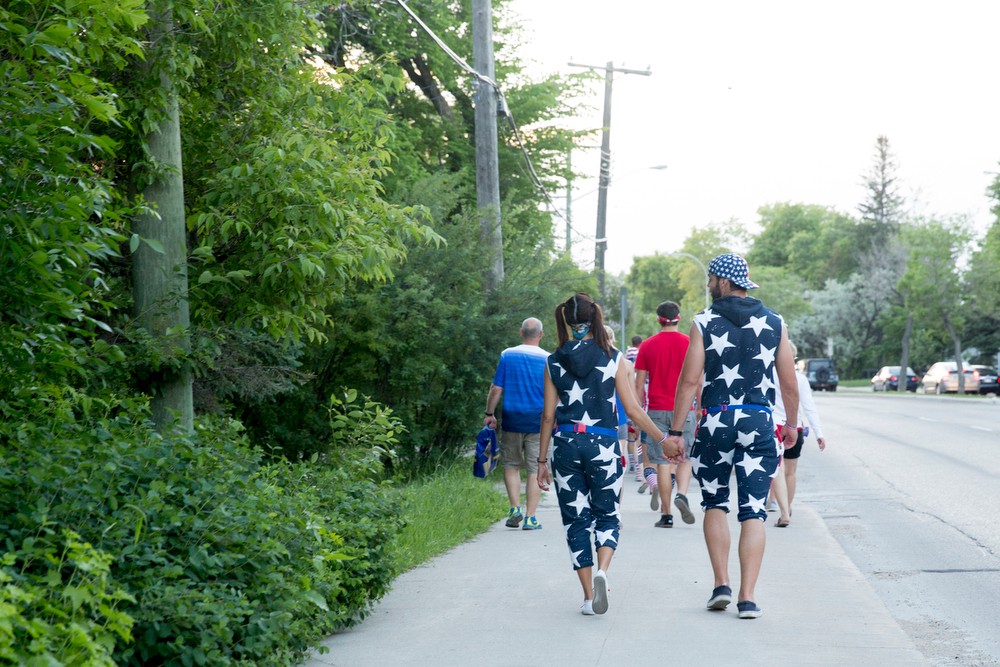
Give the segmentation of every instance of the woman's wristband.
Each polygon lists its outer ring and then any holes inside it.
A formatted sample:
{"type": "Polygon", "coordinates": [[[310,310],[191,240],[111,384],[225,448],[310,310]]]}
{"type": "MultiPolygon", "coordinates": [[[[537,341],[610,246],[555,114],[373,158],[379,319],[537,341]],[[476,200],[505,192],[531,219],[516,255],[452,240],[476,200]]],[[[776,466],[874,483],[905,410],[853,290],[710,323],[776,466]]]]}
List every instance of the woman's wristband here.
{"type": "Polygon", "coordinates": [[[536,459],[537,463],[542,464],[548,464],[548,460],[546,459],[536,459]]]}
{"type": "Polygon", "coordinates": [[[784,422],[784,426],[794,429],[798,428],[797,427],[797,425],[789,423],[788,421],[784,422]]]}

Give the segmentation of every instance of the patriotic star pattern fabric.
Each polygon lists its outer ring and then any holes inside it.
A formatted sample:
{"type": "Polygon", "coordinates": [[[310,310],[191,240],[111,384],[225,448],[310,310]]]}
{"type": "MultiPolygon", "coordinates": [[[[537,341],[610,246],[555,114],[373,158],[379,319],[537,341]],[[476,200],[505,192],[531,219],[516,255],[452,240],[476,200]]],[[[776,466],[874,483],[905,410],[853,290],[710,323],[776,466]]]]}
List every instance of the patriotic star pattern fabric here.
{"type": "MultiPolygon", "coordinates": [[[[624,477],[618,437],[584,432],[556,432],[552,440],[552,470],[573,570],[594,566],[594,549],[604,546],[617,548],[620,524],[620,510],[619,499],[624,477]]],[[[610,429],[616,433],[618,423],[616,402],[615,377],[622,354],[615,349],[611,358],[591,340],[570,341],[548,359],[548,371],[560,397],[556,409],[556,425],[574,424],[610,429]]]]}
{"type": "Polygon", "coordinates": [[[744,258],[736,254],[724,254],[716,257],[710,263],[707,272],[712,275],[727,279],[739,286],[745,289],[755,289],[759,287],[756,283],[750,280],[748,264],[744,258]]]}
{"type": "Polygon", "coordinates": [[[702,335],[705,349],[705,360],[701,407],[708,412],[701,419],[691,454],[692,471],[701,486],[703,508],[729,510],[731,474],[736,469],[739,522],[754,518],[766,520],[765,507],[771,480],[777,472],[778,458],[770,409],[774,402],[775,360],[784,324],[781,317],[752,298],[726,297],[715,301],[712,307],[697,314],[694,319],[702,335]]]}

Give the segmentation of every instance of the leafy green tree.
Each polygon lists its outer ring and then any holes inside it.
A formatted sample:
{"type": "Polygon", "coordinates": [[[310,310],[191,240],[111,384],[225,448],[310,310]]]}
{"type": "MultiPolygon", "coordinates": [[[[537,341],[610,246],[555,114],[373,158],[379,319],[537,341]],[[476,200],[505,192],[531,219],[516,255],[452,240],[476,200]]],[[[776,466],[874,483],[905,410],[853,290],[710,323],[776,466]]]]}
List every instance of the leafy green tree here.
{"type": "Polygon", "coordinates": [[[109,332],[108,311],[114,307],[103,265],[116,260],[128,209],[104,171],[94,168],[93,162],[113,156],[116,144],[101,131],[106,124],[120,122],[115,89],[108,77],[101,77],[97,65],[116,73],[142,51],[136,29],[146,21],[140,0],[108,1],[97,0],[69,8],[55,4],[13,0],[0,7],[0,317],[0,384],[7,392],[21,383],[33,384],[47,380],[78,385],[120,359],[118,352],[95,336],[95,332],[109,332]]]}
{"type": "MultiPolygon", "coordinates": [[[[902,231],[905,243],[911,250],[906,272],[900,281],[900,287],[913,296],[911,309],[915,320],[926,326],[940,326],[947,334],[951,348],[951,354],[961,371],[963,362],[961,334],[965,324],[965,302],[961,288],[962,276],[959,267],[959,260],[968,244],[968,234],[961,221],[942,222],[935,220],[927,220],[907,227],[902,231]]],[[[959,392],[964,394],[964,375],[959,373],[959,392]]]]}
{"type": "MultiPolygon", "coordinates": [[[[965,282],[968,301],[972,309],[972,316],[968,318],[966,327],[968,344],[979,348],[984,354],[983,362],[993,364],[1000,349],[1000,222],[996,222],[988,229],[980,246],[971,256],[965,282]]],[[[995,183],[993,189],[998,187],[995,183]]]]}
{"type": "Polygon", "coordinates": [[[795,319],[790,325],[791,332],[795,337],[800,357],[828,357],[828,345],[831,340],[841,373],[846,377],[860,377],[864,371],[872,367],[882,337],[881,318],[894,296],[895,277],[890,271],[884,270],[873,279],[856,273],[843,282],[831,280],[820,290],[809,290],[804,294],[812,309],[810,314],[795,319]]]}
{"type": "Polygon", "coordinates": [[[761,266],[753,269],[753,280],[761,287],[750,292],[750,296],[760,299],[763,303],[777,312],[789,323],[809,314],[812,310],[810,303],[806,300],[806,291],[804,282],[800,276],[784,268],[768,266],[761,266]]]}
{"type": "Polygon", "coordinates": [[[631,308],[629,329],[632,333],[647,337],[660,331],[655,312],[658,304],[666,300],[681,301],[681,290],[671,271],[678,261],[675,257],[659,254],[649,256],[635,257],[626,279],[631,308]]]}
{"type": "Polygon", "coordinates": [[[765,206],[758,209],[760,232],[755,236],[747,258],[751,265],[781,267],[800,277],[808,288],[820,288],[830,279],[844,280],[858,268],[857,238],[859,225],[851,218],[828,207],[814,205],[782,203],[765,206]]]}

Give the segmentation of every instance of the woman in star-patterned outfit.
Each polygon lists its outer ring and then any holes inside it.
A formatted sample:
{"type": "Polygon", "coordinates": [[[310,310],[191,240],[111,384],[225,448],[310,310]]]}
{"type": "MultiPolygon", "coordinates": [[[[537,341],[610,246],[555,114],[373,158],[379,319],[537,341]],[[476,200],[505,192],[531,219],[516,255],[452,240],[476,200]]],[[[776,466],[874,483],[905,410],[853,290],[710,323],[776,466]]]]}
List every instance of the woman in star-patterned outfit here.
{"type": "MultiPolygon", "coordinates": [[[[602,310],[587,294],[578,293],[556,308],[555,316],[559,341],[559,349],[548,358],[545,377],[545,398],[540,435],[538,485],[547,491],[551,480],[547,457],[550,441],[559,504],[573,565],[584,592],[583,614],[603,614],[608,608],[607,571],[618,543],[620,525],[619,500],[623,474],[617,430],[616,398],[620,398],[629,417],[644,430],[662,443],[668,438],[646,415],[636,400],[620,351],[612,347],[604,328],[602,310]],[[593,557],[590,532],[597,550],[598,568],[592,579],[593,557]]],[[[683,456],[683,448],[667,443],[664,449],[668,456],[683,456]]]]}

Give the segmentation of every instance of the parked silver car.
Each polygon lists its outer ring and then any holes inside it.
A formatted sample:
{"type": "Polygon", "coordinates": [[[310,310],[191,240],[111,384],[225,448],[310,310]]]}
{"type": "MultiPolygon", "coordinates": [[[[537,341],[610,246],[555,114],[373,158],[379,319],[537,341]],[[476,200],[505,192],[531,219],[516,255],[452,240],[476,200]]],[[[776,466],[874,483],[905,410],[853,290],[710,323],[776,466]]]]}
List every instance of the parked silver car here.
{"type": "MultiPolygon", "coordinates": [[[[941,394],[946,393],[953,393],[958,391],[958,377],[957,364],[953,361],[942,361],[934,364],[928,369],[921,381],[924,392],[941,394]]],[[[963,364],[964,387],[965,393],[979,393],[979,372],[970,366],[963,364]]]]}

